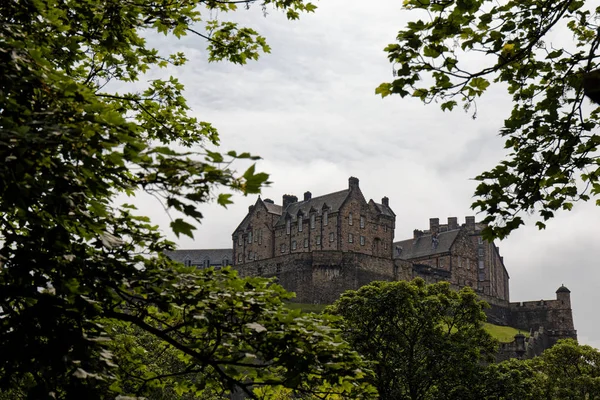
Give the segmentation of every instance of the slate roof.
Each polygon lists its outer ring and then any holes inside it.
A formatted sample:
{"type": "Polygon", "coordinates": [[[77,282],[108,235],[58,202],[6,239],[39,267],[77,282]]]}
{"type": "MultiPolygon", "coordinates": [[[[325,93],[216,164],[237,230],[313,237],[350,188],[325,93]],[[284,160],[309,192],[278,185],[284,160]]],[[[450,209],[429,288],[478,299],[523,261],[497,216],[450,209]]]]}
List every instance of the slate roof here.
{"type": "Polygon", "coordinates": [[[344,190],[324,195],[312,198],[308,200],[296,202],[291,204],[285,209],[280,218],[275,225],[277,226],[285,224],[285,216],[289,213],[292,217],[292,219],[296,219],[299,211],[301,211],[303,215],[307,215],[311,209],[315,209],[320,213],[326,203],[329,212],[337,212],[350,192],[350,189],[344,190]]]}
{"type": "Polygon", "coordinates": [[[186,264],[194,266],[204,266],[207,259],[211,266],[222,266],[224,260],[227,260],[230,265],[233,260],[233,251],[230,247],[226,249],[185,249],[165,252],[166,255],[173,260],[186,264]]]}
{"type": "Polygon", "coordinates": [[[429,256],[448,252],[460,232],[460,229],[442,232],[438,234],[438,244],[434,247],[432,244],[432,234],[426,234],[416,239],[412,238],[394,243],[394,258],[398,258],[407,260],[429,256]],[[398,254],[398,247],[399,247],[403,250],[398,254]]]}
{"type": "Polygon", "coordinates": [[[379,209],[383,215],[391,217],[395,217],[395,213],[392,211],[390,207],[383,204],[375,203],[375,204],[379,209]]]}
{"type": "Polygon", "coordinates": [[[263,201],[263,203],[266,207],[268,212],[272,214],[281,215],[283,210],[283,207],[280,205],[275,204],[263,201]]]}
{"type": "Polygon", "coordinates": [[[568,288],[563,285],[562,285],[557,289],[556,293],[569,293],[571,292],[568,288]]]}

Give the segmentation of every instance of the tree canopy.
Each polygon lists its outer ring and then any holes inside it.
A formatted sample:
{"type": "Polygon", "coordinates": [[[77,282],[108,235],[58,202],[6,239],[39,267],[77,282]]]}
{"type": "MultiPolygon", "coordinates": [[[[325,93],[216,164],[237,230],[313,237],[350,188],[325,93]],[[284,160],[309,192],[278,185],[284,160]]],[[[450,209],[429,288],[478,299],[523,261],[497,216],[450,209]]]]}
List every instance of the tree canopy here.
{"type": "Polygon", "coordinates": [[[257,279],[240,279],[231,271],[185,269],[161,254],[174,248],[149,218],[137,213],[134,205],[116,203],[116,196],[148,192],[161,200],[166,209],[179,211],[183,217],[172,220],[171,229],[177,234],[193,235],[194,224],[202,218],[201,203],[213,200],[224,206],[230,202],[229,190],[256,194],[268,178],[252,166],[239,173],[231,165],[232,160],[257,158],[245,152],[218,152],[219,136],[212,124],[193,118],[183,95],[184,86],[174,77],[139,82],[147,70],[169,66],[176,67],[186,62],[185,53],[163,54],[148,45],[142,33],[149,30],[177,37],[192,35],[206,41],[208,60],[243,64],[270,50],[264,38],[252,29],[215,17],[253,4],[282,10],[292,20],[316,7],[302,0],[225,1],[215,0],[164,1],[128,0],[26,0],[0,2],[0,283],[0,391],[34,399],[96,399],[144,389],[140,381],[156,381],[161,372],[140,370],[128,387],[119,380],[126,365],[138,365],[134,348],[111,347],[115,327],[140,331],[177,355],[181,368],[170,372],[178,375],[197,371],[202,382],[181,384],[178,390],[196,393],[208,384],[227,391],[236,388],[252,396],[252,385],[272,384],[308,390],[316,381],[348,391],[358,386],[348,375],[361,377],[360,360],[320,319],[284,312],[279,299],[288,296],[281,288],[257,279]],[[128,92],[127,87],[143,88],[128,92]]]}
{"type": "Polygon", "coordinates": [[[597,150],[600,139],[597,129],[600,122],[600,108],[586,100],[586,94],[597,100],[600,83],[598,64],[600,38],[598,20],[600,8],[582,0],[537,1],[533,0],[496,2],[489,0],[404,0],[404,7],[419,16],[398,33],[397,42],[386,47],[389,59],[394,65],[395,80],[380,85],[375,91],[383,96],[394,94],[417,97],[425,103],[439,103],[442,110],[453,110],[459,103],[476,116],[476,100],[494,84],[506,89],[514,105],[498,132],[506,139],[505,146],[509,153],[496,167],[477,176],[479,183],[473,208],[488,213],[484,221],[490,225],[484,233],[489,238],[502,238],[523,224],[523,213],[537,214],[537,226],[541,229],[557,210],[571,210],[575,201],[586,201],[600,194],[600,161],[597,150]],[[560,40],[551,36],[560,31],[560,40]],[[476,54],[481,55],[477,62],[472,62],[476,54]]]}
{"type": "Polygon", "coordinates": [[[495,349],[496,343],[482,326],[486,319],[483,309],[485,305],[470,288],[464,288],[459,292],[451,290],[447,282],[428,285],[420,278],[410,282],[374,282],[355,291],[347,291],[326,311],[342,317],[339,327],[345,339],[361,354],[373,363],[374,375],[371,382],[377,389],[381,399],[409,400],[434,399],[470,399],[476,384],[481,362],[490,361],[495,349]]]}

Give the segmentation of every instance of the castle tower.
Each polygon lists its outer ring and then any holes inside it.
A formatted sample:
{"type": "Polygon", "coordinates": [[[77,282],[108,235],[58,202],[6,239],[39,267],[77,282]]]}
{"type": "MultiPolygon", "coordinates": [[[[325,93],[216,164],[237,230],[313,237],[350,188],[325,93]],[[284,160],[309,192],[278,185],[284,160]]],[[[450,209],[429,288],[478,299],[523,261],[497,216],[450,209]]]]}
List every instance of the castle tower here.
{"type": "Polygon", "coordinates": [[[562,307],[560,308],[566,308],[571,309],[570,293],[571,293],[569,289],[563,285],[562,285],[557,289],[556,293],[556,297],[557,301],[559,301],[562,307]]]}

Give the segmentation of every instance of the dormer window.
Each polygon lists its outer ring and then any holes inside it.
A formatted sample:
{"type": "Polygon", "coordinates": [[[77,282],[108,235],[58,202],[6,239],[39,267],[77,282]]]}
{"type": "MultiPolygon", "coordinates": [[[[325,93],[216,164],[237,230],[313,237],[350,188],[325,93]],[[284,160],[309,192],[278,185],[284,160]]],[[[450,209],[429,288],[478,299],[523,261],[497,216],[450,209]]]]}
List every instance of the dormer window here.
{"type": "Polygon", "coordinates": [[[226,257],[224,260],[223,258],[222,265],[224,267],[229,265],[229,261],[226,257]]]}
{"type": "Polygon", "coordinates": [[[323,213],[323,225],[328,225],[328,212],[326,209],[323,213]]]}
{"type": "Polygon", "coordinates": [[[311,214],[310,219],[310,229],[315,229],[315,214],[311,214]]]}
{"type": "Polygon", "coordinates": [[[248,243],[251,244],[252,242],[252,231],[249,231],[248,236],[248,243]]]}
{"type": "Polygon", "coordinates": [[[291,221],[289,218],[286,222],[286,233],[289,235],[291,232],[291,221]]]}
{"type": "Polygon", "coordinates": [[[239,236],[238,234],[238,246],[242,246],[243,240],[241,233],[239,236]]]}
{"type": "Polygon", "coordinates": [[[302,215],[298,215],[298,232],[302,232],[302,215]]]}
{"type": "Polygon", "coordinates": [[[210,266],[210,261],[211,260],[207,259],[203,261],[205,262],[203,263],[205,268],[211,267],[210,266]]]}

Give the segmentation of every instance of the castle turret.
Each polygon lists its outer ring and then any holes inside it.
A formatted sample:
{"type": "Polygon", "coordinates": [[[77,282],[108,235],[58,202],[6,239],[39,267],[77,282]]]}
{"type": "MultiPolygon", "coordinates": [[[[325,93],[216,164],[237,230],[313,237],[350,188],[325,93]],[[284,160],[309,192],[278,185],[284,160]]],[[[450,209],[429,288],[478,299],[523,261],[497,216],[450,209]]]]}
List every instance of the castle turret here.
{"type": "Polygon", "coordinates": [[[559,301],[561,305],[561,306],[565,306],[562,308],[571,308],[570,293],[571,293],[569,289],[563,285],[562,285],[557,289],[556,294],[557,301],[559,301]]]}

